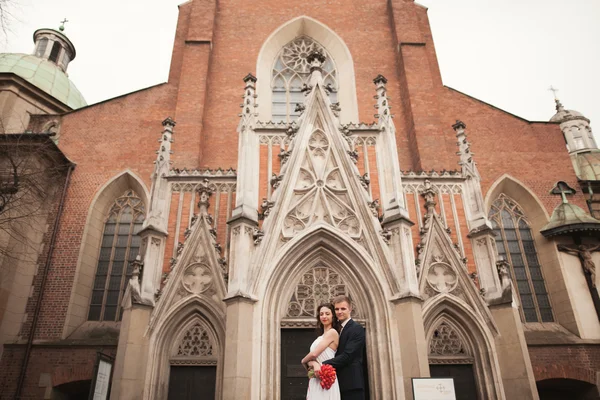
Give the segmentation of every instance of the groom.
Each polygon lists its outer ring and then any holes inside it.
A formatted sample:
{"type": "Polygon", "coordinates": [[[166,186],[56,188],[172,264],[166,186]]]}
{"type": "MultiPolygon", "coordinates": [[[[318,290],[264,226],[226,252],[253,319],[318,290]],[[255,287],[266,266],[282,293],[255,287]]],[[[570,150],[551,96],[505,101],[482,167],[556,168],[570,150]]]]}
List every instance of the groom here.
{"type": "MultiPolygon", "coordinates": [[[[340,334],[339,343],[335,357],[323,363],[331,365],[336,369],[337,378],[339,382],[342,400],[365,400],[363,377],[363,354],[365,343],[365,330],[361,325],[352,320],[350,316],[352,309],[350,300],[346,295],[336,297],[333,301],[336,315],[342,326],[340,334]]],[[[317,373],[320,371],[320,366],[315,364],[314,368],[317,373]]]]}

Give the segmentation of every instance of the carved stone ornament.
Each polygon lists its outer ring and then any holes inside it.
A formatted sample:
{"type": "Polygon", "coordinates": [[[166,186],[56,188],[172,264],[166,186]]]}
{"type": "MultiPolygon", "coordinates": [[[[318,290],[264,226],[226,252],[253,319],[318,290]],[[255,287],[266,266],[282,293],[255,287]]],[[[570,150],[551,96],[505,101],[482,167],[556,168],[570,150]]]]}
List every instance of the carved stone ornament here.
{"type": "Polygon", "coordinates": [[[188,267],[185,272],[182,278],[183,287],[189,292],[193,294],[200,294],[205,292],[211,287],[212,283],[212,277],[210,269],[207,265],[201,264],[195,264],[188,267]]]}
{"type": "Polygon", "coordinates": [[[314,268],[304,274],[296,287],[288,305],[286,316],[287,318],[314,317],[316,314],[316,307],[323,302],[329,302],[335,297],[339,295],[348,295],[347,286],[339,274],[329,267],[322,266],[314,268]]]}
{"type": "Polygon", "coordinates": [[[434,332],[429,345],[429,354],[436,356],[463,356],[467,355],[462,339],[454,329],[449,324],[442,322],[434,332]]]}
{"type": "Polygon", "coordinates": [[[295,201],[284,221],[283,234],[287,240],[317,221],[323,221],[341,230],[356,239],[360,237],[361,231],[359,220],[353,207],[339,166],[333,154],[329,140],[322,130],[316,129],[310,137],[307,150],[293,190],[295,201]]]}
{"type": "Polygon", "coordinates": [[[450,266],[446,263],[436,262],[431,265],[427,273],[427,281],[430,286],[436,291],[440,293],[448,293],[452,291],[456,286],[458,282],[456,274],[450,266]]]}
{"type": "Polygon", "coordinates": [[[207,331],[200,323],[197,323],[189,328],[184,335],[178,347],[177,356],[192,357],[204,357],[213,355],[213,346],[211,342],[210,337],[207,331]]]}

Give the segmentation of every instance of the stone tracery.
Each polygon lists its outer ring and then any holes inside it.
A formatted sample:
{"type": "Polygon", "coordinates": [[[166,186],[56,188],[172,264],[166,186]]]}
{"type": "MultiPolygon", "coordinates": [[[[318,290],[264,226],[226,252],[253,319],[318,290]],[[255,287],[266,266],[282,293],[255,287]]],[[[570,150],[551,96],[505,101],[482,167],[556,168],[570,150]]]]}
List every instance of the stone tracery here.
{"type": "Polygon", "coordinates": [[[208,332],[201,324],[197,322],[186,331],[178,347],[177,356],[191,356],[195,357],[208,356],[213,356],[213,347],[208,332]]]}
{"type": "Polygon", "coordinates": [[[294,205],[285,218],[283,232],[284,237],[288,239],[300,232],[316,221],[323,221],[341,230],[354,238],[360,237],[361,231],[359,220],[351,204],[347,189],[338,165],[332,153],[329,140],[323,131],[316,129],[310,137],[305,157],[300,170],[299,177],[294,188],[294,205]]]}
{"type": "Polygon", "coordinates": [[[332,269],[324,266],[320,266],[312,269],[305,273],[296,287],[289,302],[286,314],[286,318],[310,317],[314,317],[319,304],[330,301],[335,297],[339,295],[348,295],[348,290],[346,284],[340,275],[332,269]]]}

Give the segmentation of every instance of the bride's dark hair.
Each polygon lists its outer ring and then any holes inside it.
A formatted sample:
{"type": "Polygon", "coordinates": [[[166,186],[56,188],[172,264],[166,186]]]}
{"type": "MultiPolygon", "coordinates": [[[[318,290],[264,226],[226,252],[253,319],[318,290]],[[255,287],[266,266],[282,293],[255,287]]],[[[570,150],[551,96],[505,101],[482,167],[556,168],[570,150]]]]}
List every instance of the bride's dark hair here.
{"type": "Polygon", "coordinates": [[[317,327],[316,329],[318,334],[321,335],[324,333],[324,327],[320,319],[320,312],[321,308],[325,307],[331,310],[332,316],[332,328],[339,332],[341,324],[340,324],[336,315],[334,305],[331,303],[321,303],[317,308],[316,315],[317,323],[317,327]]]}

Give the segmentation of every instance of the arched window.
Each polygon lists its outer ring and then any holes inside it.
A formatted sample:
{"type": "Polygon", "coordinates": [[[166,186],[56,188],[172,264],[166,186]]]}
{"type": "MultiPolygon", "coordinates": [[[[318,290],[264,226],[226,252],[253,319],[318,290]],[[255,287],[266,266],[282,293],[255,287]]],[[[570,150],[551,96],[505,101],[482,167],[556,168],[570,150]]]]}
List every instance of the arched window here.
{"type": "Polygon", "coordinates": [[[517,289],[521,306],[522,316],[525,322],[553,322],[554,320],[551,306],[545,285],[535,246],[530,228],[525,216],[518,204],[503,194],[492,205],[489,216],[496,234],[496,242],[499,255],[505,257],[512,267],[510,272],[514,285],[517,289]]]}
{"type": "Polygon", "coordinates": [[[128,281],[131,276],[131,268],[130,261],[137,256],[140,245],[140,237],[136,235],[141,229],[145,213],[143,202],[133,190],[128,190],[122,196],[118,197],[112,206],[105,222],[104,229],[88,317],[88,320],[105,321],[119,321],[121,317],[121,309],[120,304],[128,281]]]}
{"type": "Polygon", "coordinates": [[[301,91],[303,84],[307,83],[310,76],[310,66],[305,58],[313,51],[318,50],[327,57],[323,67],[323,78],[325,86],[330,85],[333,91],[330,95],[331,102],[336,104],[338,85],[337,78],[338,74],[332,58],[323,47],[311,38],[306,36],[300,36],[284,46],[277,56],[273,67],[271,84],[272,90],[272,117],[275,122],[283,121],[290,122],[298,118],[299,113],[295,111],[296,104],[304,102],[304,93],[301,91]]]}

